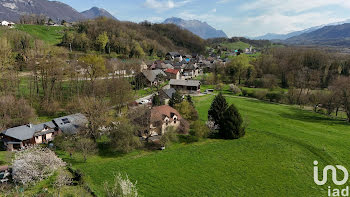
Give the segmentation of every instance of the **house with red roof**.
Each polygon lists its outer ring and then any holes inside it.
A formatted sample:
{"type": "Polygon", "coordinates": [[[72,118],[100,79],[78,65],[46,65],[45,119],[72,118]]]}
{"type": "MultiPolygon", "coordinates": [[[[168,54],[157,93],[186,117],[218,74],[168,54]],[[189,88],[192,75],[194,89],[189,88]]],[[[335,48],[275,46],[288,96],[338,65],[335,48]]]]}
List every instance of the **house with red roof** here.
{"type": "Polygon", "coordinates": [[[165,70],[165,72],[166,76],[167,74],[167,79],[175,79],[179,80],[181,77],[180,70],[174,69],[169,69],[165,70]]]}
{"type": "Polygon", "coordinates": [[[180,122],[184,120],[181,116],[177,110],[167,105],[163,105],[163,106],[154,107],[151,109],[150,126],[149,136],[157,136],[162,135],[169,130],[167,129],[171,127],[172,127],[176,130],[180,125],[180,122]]]}

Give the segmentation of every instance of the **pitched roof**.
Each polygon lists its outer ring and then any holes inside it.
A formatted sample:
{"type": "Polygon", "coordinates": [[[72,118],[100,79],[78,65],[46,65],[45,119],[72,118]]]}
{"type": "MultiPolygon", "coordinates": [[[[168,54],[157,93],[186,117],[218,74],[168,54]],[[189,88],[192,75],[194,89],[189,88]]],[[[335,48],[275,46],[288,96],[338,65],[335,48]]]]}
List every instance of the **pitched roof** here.
{"type": "Polygon", "coordinates": [[[168,73],[175,74],[176,75],[179,71],[180,70],[174,69],[168,69],[164,71],[166,72],[164,73],[168,73]]]}
{"type": "Polygon", "coordinates": [[[171,85],[186,86],[199,86],[201,84],[200,81],[196,80],[179,80],[171,79],[169,83],[171,85]]]}
{"type": "Polygon", "coordinates": [[[69,134],[73,134],[77,133],[79,129],[84,127],[88,122],[87,118],[82,114],[80,113],[76,114],[75,114],[57,118],[53,120],[60,130],[64,133],[69,134]]]}
{"type": "Polygon", "coordinates": [[[171,119],[176,115],[178,120],[181,120],[182,118],[178,111],[171,107],[167,105],[162,105],[164,106],[153,107],[151,110],[151,119],[150,117],[151,122],[163,121],[165,117],[165,116],[171,119]]]}
{"type": "Polygon", "coordinates": [[[181,53],[176,52],[169,52],[168,54],[174,57],[182,56],[179,54],[181,53]]]}
{"type": "Polygon", "coordinates": [[[162,74],[160,75],[166,76],[166,74],[161,70],[146,70],[142,71],[143,74],[147,79],[148,80],[151,82],[154,82],[157,76],[157,75],[162,74]]]}
{"type": "Polygon", "coordinates": [[[169,88],[171,89],[163,89],[163,92],[170,98],[172,98],[173,94],[177,91],[173,88],[169,88]]]}
{"type": "Polygon", "coordinates": [[[2,132],[3,135],[8,136],[15,139],[22,141],[27,140],[33,138],[34,132],[35,134],[35,129],[33,125],[22,125],[24,126],[20,126],[8,129],[2,132]]]}
{"type": "Polygon", "coordinates": [[[56,126],[52,121],[48,121],[50,122],[43,123],[36,125],[33,126],[36,132],[38,132],[44,130],[45,128],[49,128],[52,129],[56,128],[56,126]]]}

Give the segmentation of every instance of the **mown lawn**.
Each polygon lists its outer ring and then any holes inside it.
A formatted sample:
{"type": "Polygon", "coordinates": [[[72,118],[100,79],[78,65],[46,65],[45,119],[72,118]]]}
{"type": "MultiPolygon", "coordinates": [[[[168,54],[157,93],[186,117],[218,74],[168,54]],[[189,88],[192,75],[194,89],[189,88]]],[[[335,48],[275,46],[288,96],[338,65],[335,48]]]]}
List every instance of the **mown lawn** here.
{"type": "Polygon", "coordinates": [[[64,29],[67,27],[60,26],[56,27],[52,26],[38,25],[16,25],[15,28],[21,31],[27,32],[29,34],[36,38],[44,41],[49,44],[54,45],[55,45],[59,44],[62,40],[63,35],[64,33],[64,29]]]}
{"type": "MultiPolygon", "coordinates": [[[[112,182],[115,173],[120,172],[127,173],[132,181],[136,181],[140,193],[145,196],[327,196],[327,187],[317,186],[313,181],[313,161],[318,159],[320,167],[330,164],[340,164],[350,169],[349,147],[350,143],[349,125],[345,122],[289,106],[265,103],[251,99],[234,97],[227,97],[229,103],[235,103],[248,124],[246,136],[239,140],[207,140],[190,145],[176,144],[164,151],[146,152],[136,152],[123,156],[106,154],[89,158],[86,164],[81,159],[69,160],[67,156],[60,155],[72,163],[74,168],[81,170],[85,175],[85,179],[92,189],[100,196],[104,196],[103,187],[105,181],[112,182]]],[[[200,115],[200,119],[204,121],[207,119],[207,112],[214,96],[194,97],[195,103],[200,115]]]]}

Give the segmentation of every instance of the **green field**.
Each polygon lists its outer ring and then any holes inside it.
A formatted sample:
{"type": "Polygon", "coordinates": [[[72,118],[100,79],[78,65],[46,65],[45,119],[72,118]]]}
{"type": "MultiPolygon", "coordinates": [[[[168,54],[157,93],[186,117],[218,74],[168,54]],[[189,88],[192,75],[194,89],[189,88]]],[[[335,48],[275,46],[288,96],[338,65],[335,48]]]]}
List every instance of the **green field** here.
{"type": "MultiPolygon", "coordinates": [[[[350,168],[349,146],[350,142],[349,125],[343,121],[331,119],[325,116],[302,110],[291,106],[272,104],[246,98],[227,96],[228,102],[236,104],[248,124],[246,136],[239,140],[207,140],[197,143],[188,145],[182,144],[176,144],[164,151],[147,152],[141,151],[122,156],[105,154],[98,156],[90,157],[86,163],[82,163],[80,158],[71,160],[66,156],[60,155],[72,163],[74,168],[81,170],[85,175],[85,179],[90,186],[99,196],[103,196],[103,185],[105,181],[112,182],[114,174],[118,172],[127,172],[132,181],[136,181],[140,193],[145,196],[295,196],[327,196],[327,187],[317,186],[313,181],[313,161],[318,159],[320,167],[330,164],[340,164],[350,168]]],[[[213,95],[193,98],[200,115],[200,119],[204,121],[207,119],[207,114],[213,95]]]]}
{"type": "Polygon", "coordinates": [[[42,40],[49,44],[54,45],[55,45],[59,44],[62,40],[63,32],[66,27],[60,26],[56,27],[52,26],[36,25],[16,25],[15,28],[21,31],[22,31],[26,32],[34,37],[34,38],[42,40]]]}
{"type": "Polygon", "coordinates": [[[239,49],[243,49],[242,50],[250,47],[250,45],[241,41],[237,42],[229,43],[228,42],[220,44],[222,45],[222,46],[227,48],[231,50],[239,49]]]}

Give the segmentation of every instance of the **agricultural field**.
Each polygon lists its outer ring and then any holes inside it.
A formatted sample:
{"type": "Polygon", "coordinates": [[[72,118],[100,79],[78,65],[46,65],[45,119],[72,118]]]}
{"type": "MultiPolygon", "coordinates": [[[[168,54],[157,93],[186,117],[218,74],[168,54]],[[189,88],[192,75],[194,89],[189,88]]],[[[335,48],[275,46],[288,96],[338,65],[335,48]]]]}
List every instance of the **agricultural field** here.
{"type": "MultiPolygon", "coordinates": [[[[350,160],[346,154],[349,148],[350,141],[349,126],[347,122],[285,105],[273,104],[242,97],[227,96],[228,103],[233,103],[238,107],[247,125],[247,133],[244,138],[237,140],[205,140],[192,144],[175,144],[163,151],[150,152],[138,151],[125,155],[104,153],[88,158],[87,163],[82,162],[81,158],[70,159],[68,155],[60,154],[66,161],[72,163],[74,169],[78,169],[85,175],[84,180],[98,196],[104,196],[103,186],[106,181],[112,183],[115,172],[127,173],[132,181],[137,181],[137,186],[141,195],[146,196],[204,196],[277,196],[314,196],[327,195],[327,187],[317,186],[313,181],[313,161],[318,160],[320,168],[330,164],[339,164],[349,168],[350,160]]],[[[200,115],[200,120],[207,121],[207,112],[214,95],[208,95],[194,98],[195,105],[200,115]]]]}
{"type": "Polygon", "coordinates": [[[49,44],[54,45],[55,45],[59,44],[62,40],[63,35],[64,33],[64,29],[67,27],[59,26],[55,27],[55,26],[32,25],[16,25],[15,28],[21,31],[23,31],[33,36],[34,38],[42,40],[49,44]]]}

